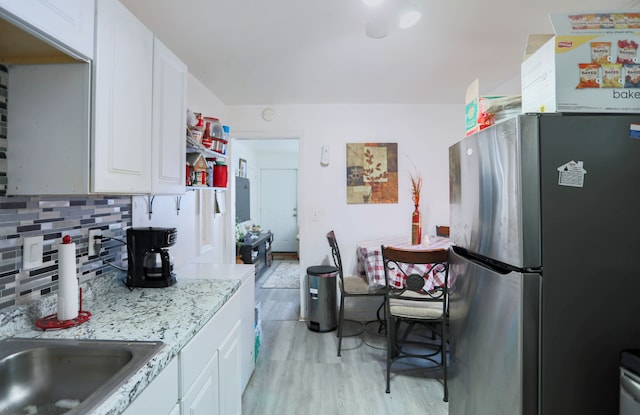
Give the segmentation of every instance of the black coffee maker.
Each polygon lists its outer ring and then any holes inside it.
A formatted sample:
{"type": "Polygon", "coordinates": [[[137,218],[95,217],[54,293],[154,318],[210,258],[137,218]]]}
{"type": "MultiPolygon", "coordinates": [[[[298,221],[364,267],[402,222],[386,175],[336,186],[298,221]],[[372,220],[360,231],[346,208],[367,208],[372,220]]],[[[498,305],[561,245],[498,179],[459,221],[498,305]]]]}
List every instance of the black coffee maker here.
{"type": "Polygon", "coordinates": [[[127,228],[128,265],[127,286],[132,287],[157,288],[170,286],[176,283],[176,277],[173,271],[173,258],[167,248],[175,244],[177,237],[177,228],[149,227],[127,228]]]}

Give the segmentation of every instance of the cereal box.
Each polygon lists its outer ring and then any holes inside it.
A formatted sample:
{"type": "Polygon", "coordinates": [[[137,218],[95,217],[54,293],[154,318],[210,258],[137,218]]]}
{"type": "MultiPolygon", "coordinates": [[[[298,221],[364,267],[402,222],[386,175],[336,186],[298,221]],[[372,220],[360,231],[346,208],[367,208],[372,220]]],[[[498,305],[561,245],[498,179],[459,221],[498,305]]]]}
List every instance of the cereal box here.
{"type": "Polygon", "coordinates": [[[521,68],[522,96],[522,112],[640,112],[640,55],[637,48],[640,43],[640,12],[619,12],[617,13],[594,13],[554,14],[550,16],[556,34],[523,61],[521,68]]]}

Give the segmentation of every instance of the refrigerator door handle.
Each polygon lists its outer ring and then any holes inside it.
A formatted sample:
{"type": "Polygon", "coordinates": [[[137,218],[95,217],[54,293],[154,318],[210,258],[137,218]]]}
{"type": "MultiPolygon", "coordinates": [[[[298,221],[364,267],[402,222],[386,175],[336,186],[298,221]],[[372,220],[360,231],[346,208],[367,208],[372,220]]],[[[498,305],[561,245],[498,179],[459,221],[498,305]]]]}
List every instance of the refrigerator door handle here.
{"type": "Polygon", "coordinates": [[[499,274],[505,275],[513,272],[518,273],[535,273],[542,274],[542,267],[536,268],[521,268],[490,258],[478,254],[458,246],[451,246],[455,253],[467,259],[472,262],[479,264],[499,274]]]}
{"type": "Polygon", "coordinates": [[[620,381],[620,385],[621,389],[627,392],[635,401],[640,402],[640,378],[637,377],[628,372],[623,369],[621,372],[620,381]]]}

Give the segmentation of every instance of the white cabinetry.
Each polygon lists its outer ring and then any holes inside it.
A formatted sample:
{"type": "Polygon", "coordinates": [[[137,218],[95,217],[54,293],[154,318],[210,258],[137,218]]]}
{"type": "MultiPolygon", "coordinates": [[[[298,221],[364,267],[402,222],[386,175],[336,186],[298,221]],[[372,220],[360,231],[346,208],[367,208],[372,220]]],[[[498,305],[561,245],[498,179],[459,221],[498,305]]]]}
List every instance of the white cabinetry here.
{"type": "Polygon", "coordinates": [[[0,0],[0,7],[15,20],[25,24],[28,29],[35,30],[37,35],[43,33],[47,34],[47,40],[54,40],[62,46],[80,54],[89,59],[93,58],[94,22],[94,1],[82,0],[0,0]]]}
{"type": "Polygon", "coordinates": [[[127,409],[123,413],[123,415],[157,414],[158,415],[179,415],[175,412],[178,399],[178,359],[174,358],[164,370],[153,380],[127,409]]]}
{"type": "Polygon", "coordinates": [[[199,263],[188,266],[178,271],[182,278],[201,278],[205,270],[211,278],[223,278],[218,275],[225,268],[224,273],[230,278],[239,278],[243,282],[239,288],[214,315],[187,343],[173,360],[125,411],[125,415],[149,414],[192,415],[242,415],[242,394],[254,367],[254,280],[252,272],[248,271],[251,267],[243,265],[234,274],[229,265],[199,263]],[[180,408],[180,413],[176,412],[176,401],[180,408]]]}
{"type": "Polygon", "coordinates": [[[151,194],[182,194],[185,190],[185,147],[187,72],[187,67],[177,56],[156,38],[154,42],[153,69],[153,117],[151,156],[152,170],[152,185],[151,194]]]}
{"type": "MultiPolygon", "coordinates": [[[[213,252],[193,258],[192,263],[184,265],[175,270],[181,279],[238,279],[243,282],[234,296],[240,305],[235,318],[240,319],[239,338],[240,342],[241,386],[242,392],[246,388],[255,368],[255,266],[248,264],[241,265],[233,264],[220,264],[218,255],[213,252]]],[[[224,351],[225,356],[230,354],[224,351]]],[[[220,359],[224,359],[221,355],[220,359]]]]}
{"type": "Polygon", "coordinates": [[[218,415],[222,412],[219,411],[219,363],[218,352],[215,351],[189,390],[181,400],[181,413],[185,415],[198,415],[203,414],[218,415]]]}
{"type": "Polygon", "coordinates": [[[97,0],[95,64],[94,79],[94,131],[91,149],[93,162],[92,191],[99,193],[149,193],[151,189],[151,141],[153,34],[132,13],[116,0],[97,0]]]}
{"type": "MultiPolygon", "coordinates": [[[[70,62],[50,64],[45,57],[35,54],[17,56],[15,65],[9,65],[7,195],[110,194],[183,194],[185,189],[185,141],[187,67],[149,31],[144,25],[117,0],[96,0],[95,53],[93,63],[59,56],[55,62],[70,62]]],[[[39,4],[38,8],[62,11],[54,6],[64,4],[75,9],[77,1],[73,0],[28,1],[24,2],[0,0],[0,5],[11,4],[10,11],[17,14],[24,9],[23,4],[39,4]]],[[[91,6],[91,27],[93,31],[93,1],[81,0],[91,6]]],[[[13,19],[22,31],[27,23],[13,19]]],[[[7,11],[0,7],[0,15],[6,15],[7,11]]],[[[49,33],[43,33],[42,38],[48,38],[49,33]]]]}
{"type": "Polygon", "coordinates": [[[242,415],[242,407],[241,403],[242,397],[241,360],[240,333],[241,321],[237,321],[234,327],[219,349],[219,372],[224,375],[219,378],[223,379],[220,383],[219,387],[220,401],[220,414],[238,415],[242,415]]]}
{"type": "Polygon", "coordinates": [[[180,390],[181,414],[186,415],[240,415],[242,410],[242,400],[241,339],[242,310],[246,307],[252,307],[253,301],[249,303],[237,292],[196,335],[180,352],[180,390]],[[203,362],[207,362],[203,369],[203,362]]]}

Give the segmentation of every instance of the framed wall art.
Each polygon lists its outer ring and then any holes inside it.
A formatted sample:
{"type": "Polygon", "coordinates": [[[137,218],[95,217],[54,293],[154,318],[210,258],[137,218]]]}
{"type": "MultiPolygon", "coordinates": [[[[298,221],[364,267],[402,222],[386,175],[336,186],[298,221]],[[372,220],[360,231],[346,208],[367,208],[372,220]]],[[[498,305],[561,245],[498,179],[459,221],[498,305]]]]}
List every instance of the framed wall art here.
{"type": "Polygon", "coordinates": [[[347,204],[355,204],[398,203],[398,158],[397,143],[347,143],[346,147],[347,153],[347,204]]]}
{"type": "Polygon", "coordinates": [[[247,176],[247,161],[244,159],[240,158],[239,160],[239,164],[238,175],[240,177],[246,178],[247,176]]]}

